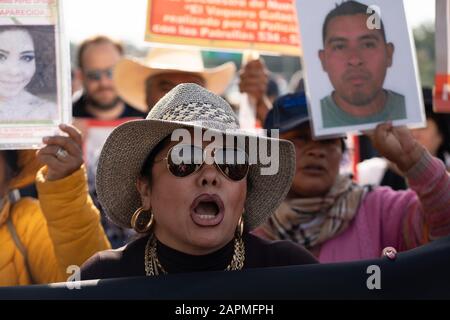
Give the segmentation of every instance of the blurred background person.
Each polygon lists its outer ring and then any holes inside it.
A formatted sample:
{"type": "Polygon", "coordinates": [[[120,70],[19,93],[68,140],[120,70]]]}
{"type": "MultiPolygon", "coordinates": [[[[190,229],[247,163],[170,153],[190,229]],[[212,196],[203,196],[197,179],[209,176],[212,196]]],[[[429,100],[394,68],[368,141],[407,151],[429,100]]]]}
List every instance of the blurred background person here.
{"type": "Polygon", "coordinates": [[[269,91],[270,73],[265,64],[264,60],[260,58],[256,59],[253,59],[243,64],[239,72],[239,89],[241,93],[246,93],[248,96],[248,102],[254,110],[256,126],[261,127],[263,124],[268,112],[272,106],[272,102],[268,95],[269,91]]]}
{"type": "Polygon", "coordinates": [[[180,83],[194,83],[203,87],[221,96],[228,87],[236,72],[236,67],[233,62],[228,62],[213,68],[205,68],[200,49],[196,49],[160,48],[156,47],[151,49],[149,53],[145,59],[141,59],[127,58],[118,63],[115,69],[114,78],[118,92],[123,99],[129,103],[137,106],[142,110],[151,110],[154,105],[168,92],[180,83]]]}
{"type": "MultiPolygon", "coordinates": [[[[76,73],[75,79],[79,79],[82,85],[82,90],[77,92],[74,96],[73,109],[74,125],[83,132],[83,136],[87,137],[89,128],[88,120],[104,121],[106,128],[106,123],[120,119],[133,119],[145,117],[145,113],[122,100],[118,93],[113,78],[114,67],[123,58],[124,52],[123,46],[118,42],[110,38],[103,36],[98,36],[87,39],[81,43],[78,49],[78,69],[76,73]]],[[[114,225],[102,213],[102,223],[113,248],[119,247],[125,244],[129,237],[133,234],[114,225]]],[[[102,210],[102,205],[98,202],[95,185],[95,175],[98,158],[86,158],[88,169],[88,185],[91,196],[98,209],[102,210]]],[[[99,144],[99,150],[94,154],[100,154],[102,144],[99,144]]]]}
{"type": "Polygon", "coordinates": [[[83,94],[73,104],[73,117],[92,118],[100,120],[113,120],[121,118],[133,117],[137,117],[141,118],[145,117],[145,113],[126,103],[120,98],[113,80],[113,71],[116,64],[123,58],[124,50],[121,44],[110,39],[104,36],[99,36],[85,40],[79,47],[78,52],[78,76],[81,80],[83,87],[83,94]]]}

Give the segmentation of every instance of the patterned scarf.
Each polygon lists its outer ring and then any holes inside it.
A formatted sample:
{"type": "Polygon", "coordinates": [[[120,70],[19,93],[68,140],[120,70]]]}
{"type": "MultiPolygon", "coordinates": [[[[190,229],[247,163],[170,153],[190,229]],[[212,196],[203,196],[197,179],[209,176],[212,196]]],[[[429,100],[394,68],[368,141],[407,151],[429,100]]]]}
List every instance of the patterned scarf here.
{"type": "Polygon", "coordinates": [[[336,180],[334,185],[325,197],[317,198],[304,198],[288,199],[284,201],[277,211],[262,228],[269,238],[291,240],[300,244],[307,248],[312,248],[345,231],[348,226],[357,213],[360,203],[364,195],[369,189],[369,187],[361,187],[352,182],[351,177],[340,175],[336,180]]]}

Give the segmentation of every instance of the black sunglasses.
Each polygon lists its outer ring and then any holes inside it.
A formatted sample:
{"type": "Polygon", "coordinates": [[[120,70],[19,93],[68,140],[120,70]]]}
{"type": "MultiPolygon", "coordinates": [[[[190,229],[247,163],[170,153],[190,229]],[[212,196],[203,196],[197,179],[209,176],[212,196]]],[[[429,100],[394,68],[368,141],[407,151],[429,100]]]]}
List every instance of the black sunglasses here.
{"type": "Polygon", "coordinates": [[[107,68],[109,69],[99,70],[92,70],[88,71],[85,73],[88,80],[93,81],[100,81],[103,75],[105,75],[108,79],[112,79],[113,75],[113,68],[107,68]]]}
{"type": "MultiPolygon", "coordinates": [[[[153,161],[156,163],[167,159],[167,167],[170,173],[177,177],[186,177],[200,170],[208,158],[206,154],[207,151],[198,146],[192,145],[178,144],[169,149],[166,157],[165,158],[153,161]]],[[[249,169],[248,155],[243,150],[236,148],[215,148],[212,153],[215,167],[227,178],[233,181],[239,181],[243,179],[247,176],[249,169]]]]}

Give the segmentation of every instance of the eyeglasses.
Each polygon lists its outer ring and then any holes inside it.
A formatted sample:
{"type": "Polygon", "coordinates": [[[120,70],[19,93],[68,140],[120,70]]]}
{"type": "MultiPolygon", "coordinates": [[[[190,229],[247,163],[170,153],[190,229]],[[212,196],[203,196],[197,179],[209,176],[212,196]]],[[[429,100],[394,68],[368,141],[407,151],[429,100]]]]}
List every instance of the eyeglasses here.
{"type": "MultiPolygon", "coordinates": [[[[166,157],[162,159],[153,161],[156,163],[167,159],[167,167],[170,173],[177,177],[186,177],[200,170],[208,159],[207,154],[207,149],[203,150],[201,147],[193,145],[178,144],[169,149],[166,157]]],[[[249,169],[248,155],[243,150],[236,148],[217,148],[211,151],[215,167],[227,178],[233,181],[239,181],[243,179],[247,176],[249,169]]]]}
{"type": "Polygon", "coordinates": [[[112,79],[113,75],[113,68],[107,68],[109,69],[99,70],[91,70],[86,72],[85,74],[87,79],[91,81],[100,81],[102,77],[102,75],[105,75],[108,79],[112,79]]]}

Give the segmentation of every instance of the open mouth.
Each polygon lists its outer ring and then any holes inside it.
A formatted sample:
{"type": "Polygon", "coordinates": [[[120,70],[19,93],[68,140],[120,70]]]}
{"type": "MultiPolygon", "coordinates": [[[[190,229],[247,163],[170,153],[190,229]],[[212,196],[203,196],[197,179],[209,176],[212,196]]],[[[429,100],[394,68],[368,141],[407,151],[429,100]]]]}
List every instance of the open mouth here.
{"type": "Polygon", "coordinates": [[[224,205],[220,197],[216,195],[203,194],[195,198],[191,206],[191,217],[194,223],[200,226],[214,226],[220,224],[223,219],[224,215],[224,205]]]}

